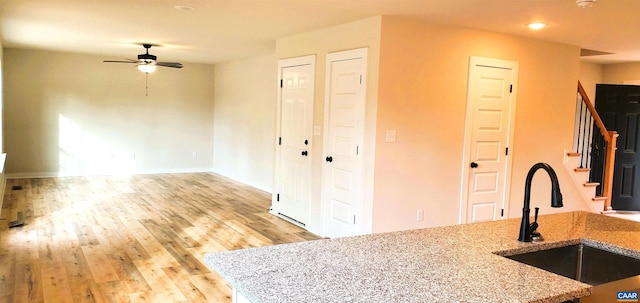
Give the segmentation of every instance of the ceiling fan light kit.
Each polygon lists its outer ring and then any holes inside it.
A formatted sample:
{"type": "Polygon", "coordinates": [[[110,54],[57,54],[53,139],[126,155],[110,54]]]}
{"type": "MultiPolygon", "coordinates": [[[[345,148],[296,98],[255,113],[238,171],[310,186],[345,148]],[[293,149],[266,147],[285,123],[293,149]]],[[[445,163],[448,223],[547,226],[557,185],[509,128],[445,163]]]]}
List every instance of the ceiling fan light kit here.
{"type": "Polygon", "coordinates": [[[138,64],[137,67],[140,71],[148,74],[154,72],[156,69],[156,64],[153,62],[149,62],[145,64],[138,64]]]}
{"type": "Polygon", "coordinates": [[[578,7],[583,8],[587,8],[592,7],[596,0],[576,0],[576,3],[578,7]]]}

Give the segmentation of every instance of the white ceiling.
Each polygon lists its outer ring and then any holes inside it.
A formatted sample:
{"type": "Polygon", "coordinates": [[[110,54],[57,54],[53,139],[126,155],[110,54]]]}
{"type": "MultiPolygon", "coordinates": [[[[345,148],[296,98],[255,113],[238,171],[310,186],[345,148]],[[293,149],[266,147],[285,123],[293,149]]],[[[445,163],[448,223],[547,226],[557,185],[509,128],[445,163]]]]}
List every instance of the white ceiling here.
{"type": "Polygon", "coordinates": [[[640,61],[640,0],[597,0],[593,7],[584,9],[577,6],[575,0],[164,0],[1,0],[0,25],[2,29],[2,42],[4,47],[66,51],[103,55],[107,59],[133,58],[144,51],[139,44],[145,42],[159,45],[151,50],[162,61],[176,61],[206,63],[215,63],[274,53],[276,39],[298,33],[357,20],[376,15],[399,15],[423,19],[428,22],[472,28],[576,45],[582,48],[613,53],[605,56],[591,56],[588,60],[602,63],[640,61]],[[541,21],[549,24],[544,30],[530,31],[525,25],[533,21],[541,21]],[[190,6],[194,10],[188,11],[177,10],[174,6],[190,6]]]}

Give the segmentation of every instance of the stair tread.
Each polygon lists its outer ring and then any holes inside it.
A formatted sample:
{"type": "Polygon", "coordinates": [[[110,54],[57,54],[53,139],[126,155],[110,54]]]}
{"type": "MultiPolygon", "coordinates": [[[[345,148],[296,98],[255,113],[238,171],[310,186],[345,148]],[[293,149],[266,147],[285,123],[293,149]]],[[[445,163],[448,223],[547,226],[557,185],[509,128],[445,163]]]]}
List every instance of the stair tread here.
{"type": "Polygon", "coordinates": [[[588,182],[583,184],[585,187],[595,187],[601,184],[597,182],[588,182]]]}
{"type": "Polygon", "coordinates": [[[575,168],[574,171],[579,172],[588,172],[592,169],[588,168],[575,168]]]}
{"type": "Polygon", "coordinates": [[[602,196],[597,196],[592,199],[594,201],[600,201],[608,199],[608,197],[602,196]]]}
{"type": "Polygon", "coordinates": [[[573,152],[567,152],[567,156],[576,157],[582,156],[581,155],[581,153],[573,152]]]}

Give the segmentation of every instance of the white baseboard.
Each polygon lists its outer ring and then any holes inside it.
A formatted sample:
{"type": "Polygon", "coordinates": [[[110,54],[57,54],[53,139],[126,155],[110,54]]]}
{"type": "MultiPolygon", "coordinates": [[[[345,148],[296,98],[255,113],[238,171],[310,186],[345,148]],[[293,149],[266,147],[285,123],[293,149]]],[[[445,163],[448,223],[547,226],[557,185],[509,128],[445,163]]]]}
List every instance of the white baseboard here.
{"type": "Polygon", "coordinates": [[[48,172],[26,173],[14,173],[6,175],[7,179],[35,178],[71,177],[86,176],[110,176],[133,175],[160,174],[187,173],[209,173],[213,172],[213,169],[209,167],[203,168],[196,168],[174,169],[161,169],[143,170],[139,170],[128,173],[120,173],[116,174],[100,173],[74,174],[58,172],[48,172]]]}
{"type": "Polygon", "coordinates": [[[139,170],[128,173],[120,173],[116,174],[102,173],[71,174],[70,173],[54,172],[19,173],[6,174],[6,179],[40,178],[70,177],[89,176],[119,176],[134,175],[157,174],[166,174],[189,173],[215,173],[238,182],[248,185],[271,194],[273,190],[269,187],[258,185],[246,180],[242,180],[229,175],[224,172],[216,170],[210,167],[203,167],[201,168],[192,168],[170,169],[161,169],[139,170]]]}

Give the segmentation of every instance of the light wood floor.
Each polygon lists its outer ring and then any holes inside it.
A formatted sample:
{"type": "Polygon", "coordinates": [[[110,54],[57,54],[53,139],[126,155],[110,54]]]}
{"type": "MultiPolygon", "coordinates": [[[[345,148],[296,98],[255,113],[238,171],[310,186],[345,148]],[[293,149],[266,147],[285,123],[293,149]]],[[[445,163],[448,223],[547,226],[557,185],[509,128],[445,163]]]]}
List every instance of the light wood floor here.
{"type": "Polygon", "coordinates": [[[285,221],[266,213],[271,201],[269,194],[213,174],[188,174],[143,175],[127,177],[81,177],[8,180],[0,217],[8,219],[0,222],[0,302],[230,302],[230,286],[203,263],[204,253],[317,239],[317,237],[285,221]],[[6,223],[16,219],[18,211],[24,214],[25,226],[9,229],[6,223]],[[22,186],[22,190],[13,190],[13,186],[22,186]]]}

